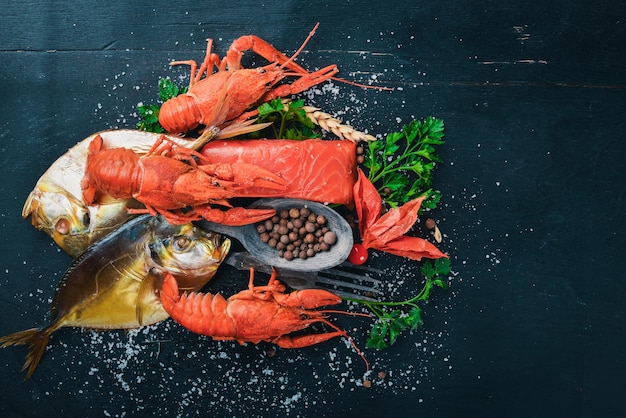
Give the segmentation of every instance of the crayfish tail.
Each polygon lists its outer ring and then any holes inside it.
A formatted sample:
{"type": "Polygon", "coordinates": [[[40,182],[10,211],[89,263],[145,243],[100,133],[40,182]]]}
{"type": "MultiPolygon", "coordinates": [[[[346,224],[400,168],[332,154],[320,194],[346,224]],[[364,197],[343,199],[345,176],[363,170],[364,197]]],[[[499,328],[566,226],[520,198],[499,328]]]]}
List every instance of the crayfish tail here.
{"type": "Polygon", "coordinates": [[[0,339],[0,347],[4,348],[5,347],[29,344],[29,350],[26,357],[26,360],[22,368],[22,371],[27,370],[24,380],[29,379],[34,372],[42,357],[49,340],[51,332],[48,328],[43,330],[36,328],[30,329],[14,333],[1,338],[0,339]]]}
{"type": "Polygon", "coordinates": [[[175,278],[169,273],[167,273],[164,279],[160,292],[160,296],[161,302],[165,311],[171,314],[175,305],[181,300],[178,284],[175,278]]]}
{"type": "Polygon", "coordinates": [[[187,94],[182,94],[164,102],[159,113],[159,123],[168,133],[173,134],[186,132],[194,129],[198,126],[202,116],[195,102],[195,99],[187,94]]]}

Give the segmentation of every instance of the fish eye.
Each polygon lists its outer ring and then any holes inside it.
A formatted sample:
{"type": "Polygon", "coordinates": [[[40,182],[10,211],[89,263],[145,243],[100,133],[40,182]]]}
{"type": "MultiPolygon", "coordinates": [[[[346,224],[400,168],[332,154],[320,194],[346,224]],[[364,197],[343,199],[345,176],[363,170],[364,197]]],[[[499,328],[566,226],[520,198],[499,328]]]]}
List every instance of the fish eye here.
{"type": "Polygon", "coordinates": [[[55,224],[55,229],[58,233],[62,235],[66,235],[69,233],[70,229],[70,224],[69,220],[65,218],[60,218],[55,224]]]}
{"type": "Polygon", "coordinates": [[[191,241],[188,237],[182,236],[177,236],[173,241],[173,245],[175,250],[178,251],[182,251],[186,250],[189,246],[191,242],[191,241]]]}
{"type": "Polygon", "coordinates": [[[83,216],[83,223],[85,226],[89,226],[90,224],[90,216],[89,212],[85,212],[85,214],[83,216]]]}

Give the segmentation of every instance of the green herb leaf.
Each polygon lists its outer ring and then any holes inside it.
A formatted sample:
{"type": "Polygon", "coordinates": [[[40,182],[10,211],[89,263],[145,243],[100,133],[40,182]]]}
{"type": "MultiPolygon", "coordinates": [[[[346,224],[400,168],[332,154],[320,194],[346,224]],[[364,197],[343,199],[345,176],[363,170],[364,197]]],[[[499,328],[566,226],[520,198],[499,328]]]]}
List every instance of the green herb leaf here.
{"type": "Polygon", "coordinates": [[[423,320],[421,314],[422,310],[418,307],[413,307],[409,312],[406,321],[408,326],[409,326],[411,331],[414,331],[418,326],[422,326],[423,324],[423,320]]]}
{"type": "Polygon", "coordinates": [[[158,95],[162,102],[169,100],[174,97],[178,96],[179,94],[183,94],[187,92],[188,88],[186,87],[180,88],[175,85],[170,79],[161,78],[158,85],[159,87],[159,91],[158,95]]]}
{"type": "Polygon", "coordinates": [[[388,331],[388,327],[386,322],[382,320],[379,320],[374,323],[366,341],[366,348],[374,348],[380,350],[388,347],[389,344],[387,343],[386,338],[388,331]]]}
{"type": "Polygon", "coordinates": [[[279,100],[274,100],[274,101],[268,103],[268,102],[264,103],[257,108],[260,117],[266,116],[273,113],[282,111],[283,110],[283,106],[281,101],[279,100]]]}
{"type": "Polygon", "coordinates": [[[434,286],[447,290],[449,286],[444,277],[450,273],[450,260],[446,258],[441,258],[434,261],[426,260],[421,267],[421,271],[424,276],[425,280],[422,290],[410,299],[398,302],[387,302],[383,301],[377,302],[365,301],[354,299],[348,300],[362,304],[369,308],[377,318],[370,331],[366,343],[366,348],[384,349],[394,344],[402,333],[407,330],[413,331],[423,325],[422,311],[416,302],[428,300],[434,286]]]}
{"type": "Polygon", "coordinates": [[[374,183],[387,204],[391,207],[396,207],[422,195],[427,195],[422,209],[434,209],[442,196],[438,193],[431,199],[427,192],[432,188],[432,175],[437,163],[442,162],[434,146],[443,144],[443,133],[444,125],[442,120],[430,117],[423,121],[415,120],[404,126],[400,132],[389,133],[385,139],[369,142],[367,151],[364,155],[364,165],[368,170],[368,178],[374,183]],[[384,193],[389,190],[395,193],[384,193]],[[399,180],[400,176],[406,180],[399,180]]]}
{"type": "Polygon", "coordinates": [[[281,99],[275,99],[268,102],[264,103],[257,108],[259,116],[257,123],[264,123],[271,122],[271,126],[261,131],[258,131],[247,137],[269,137],[299,140],[320,137],[320,135],[314,132],[315,124],[307,117],[306,112],[303,108],[304,104],[304,99],[290,101],[288,107],[283,104],[281,99]]]}
{"type": "Polygon", "coordinates": [[[137,127],[139,130],[158,133],[162,133],[163,129],[159,123],[158,120],[159,111],[160,107],[156,105],[140,105],[137,107],[140,117],[140,122],[137,123],[137,127]]]}
{"type": "Polygon", "coordinates": [[[434,263],[429,261],[424,263],[421,269],[421,271],[425,278],[429,281],[433,281],[437,279],[450,273],[450,258],[440,258],[436,259],[434,263]]]}
{"type": "Polygon", "coordinates": [[[421,309],[415,305],[406,315],[402,310],[393,310],[389,312],[383,312],[379,318],[373,325],[365,345],[369,348],[383,349],[395,343],[400,335],[407,329],[412,331],[423,324],[421,316],[421,309]]]}
{"type": "MultiPolygon", "coordinates": [[[[140,121],[136,124],[139,130],[158,133],[164,132],[164,130],[158,121],[159,112],[161,106],[153,104],[144,105],[142,104],[137,106],[140,118],[140,121]]],[[[162,103],[181,94],[187,93],[188,87],[181,88],[177,87],[171,80],[167,79],[161,78],[158,83],[159,90],[158,95],[162,103]]]]}

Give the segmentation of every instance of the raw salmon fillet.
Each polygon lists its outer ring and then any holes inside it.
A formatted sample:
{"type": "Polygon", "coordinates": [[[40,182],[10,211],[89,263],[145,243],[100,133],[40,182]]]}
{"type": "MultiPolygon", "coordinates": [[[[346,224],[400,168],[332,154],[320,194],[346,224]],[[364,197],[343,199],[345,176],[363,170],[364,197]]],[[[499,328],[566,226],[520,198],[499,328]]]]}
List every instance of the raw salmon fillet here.
{"type": "Polygon", "coordinates": [[[238,196],[259,197],[283,197],[296,198],[320,202],[341,204],[349,206],[353,206],[353,187],[356,181],[356,143],[345,140],[326,140],[314,139],[298,141],[294,140],[261,139],[257,140],[221,140],[209,142],[200,152],[210,159],[212,163],[245,163],[254,164],[270,171],[288,181],[289,185],[286,191],[255,187],[248,188],[238,196]]]}

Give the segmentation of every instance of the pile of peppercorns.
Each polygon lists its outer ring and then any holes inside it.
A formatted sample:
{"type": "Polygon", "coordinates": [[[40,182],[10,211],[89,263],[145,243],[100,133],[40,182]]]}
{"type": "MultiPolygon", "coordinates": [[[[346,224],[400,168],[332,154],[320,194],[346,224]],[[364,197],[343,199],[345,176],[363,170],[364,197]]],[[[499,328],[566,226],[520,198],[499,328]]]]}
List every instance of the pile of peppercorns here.
{"type": "Polygon", "coordinates": [[[337,242],[337,234],[329,230],[326,218],[322,215],[315,214],[308,207],[298,208],[284,209],[270,219],[256,225],[261,241],[278,250],[280,256],[287,260],[300,259],[305,259],[315,256],[318,252],[327,251],[337,242]]]}

